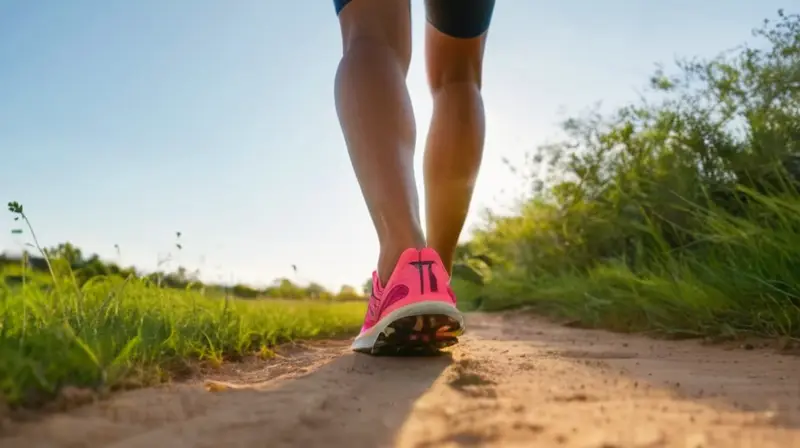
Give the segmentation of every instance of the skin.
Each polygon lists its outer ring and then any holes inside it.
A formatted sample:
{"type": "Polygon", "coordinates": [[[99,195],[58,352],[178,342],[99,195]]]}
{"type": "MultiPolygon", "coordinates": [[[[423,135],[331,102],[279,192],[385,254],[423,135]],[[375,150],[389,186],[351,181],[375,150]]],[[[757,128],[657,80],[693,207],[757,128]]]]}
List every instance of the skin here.
{"type": "Polygon", "coordinates": [[[406,84],[412,49],[409,0],[354,0],[339,13],[343,45],[343,54],[335,77],[335,99],[337,112],[353,167],[379,238],[380,250],[377,270],[382,283],[386,283],[402,251],[409,248],[431,247],[439,253],[447,270],[451,271],[454,252],[469,208],[482,157],[485,135],[485,117],[481,92],[481,74],[486,35],[468,39],[458,39],[443,34],[427,23],[425,44],[427,73],[434,106],[424,157],[424,179],[426,198],[427,227],[424,233],[420,221],[420,208],[413,164],[416,136],[414,114],[406,84]]]}

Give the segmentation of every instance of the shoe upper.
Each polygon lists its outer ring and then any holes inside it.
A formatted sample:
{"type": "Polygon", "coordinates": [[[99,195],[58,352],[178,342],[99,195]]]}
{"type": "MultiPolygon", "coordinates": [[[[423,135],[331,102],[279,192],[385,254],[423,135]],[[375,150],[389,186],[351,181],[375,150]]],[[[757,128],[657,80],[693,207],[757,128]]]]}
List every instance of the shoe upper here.
{"type": "Polygon", "coordinates": [[[450,286],[450,278],[439,255],[431,248],[416,249],[411,248],[404,251],[400,256],[394,270],[385,286],[382,286],[376,271],[372,274],[372,293],[370,297],[362,332],[366,331],[392,311],[406,305],[422,301],[441,301],[456,306],[456,298],[450,286]]]}

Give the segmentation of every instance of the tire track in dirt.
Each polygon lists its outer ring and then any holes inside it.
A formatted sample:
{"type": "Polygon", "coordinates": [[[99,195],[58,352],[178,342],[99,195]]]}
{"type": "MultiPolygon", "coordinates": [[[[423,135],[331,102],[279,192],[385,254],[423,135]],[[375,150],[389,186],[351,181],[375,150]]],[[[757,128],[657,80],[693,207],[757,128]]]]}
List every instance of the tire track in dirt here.
{"type": "Polygon", "coordinates": [[[230,365],[202,380],[120,394],[109,400],[32,422],[8,425],[0,442],[2,448],[158,447],[448,447],[452,446],[636,448],[777,447],[800,446],[800,357],[783,355],[768,349],[743,350],[704,346],[695,341],[658,341],[635,336],[562,327],[523,315],[469,315],[468,332],[461,344],[442,356],[427,358],[375,358],[348,352],[348,341],[327,341],[295,345],[276,360],[230,365]]]}

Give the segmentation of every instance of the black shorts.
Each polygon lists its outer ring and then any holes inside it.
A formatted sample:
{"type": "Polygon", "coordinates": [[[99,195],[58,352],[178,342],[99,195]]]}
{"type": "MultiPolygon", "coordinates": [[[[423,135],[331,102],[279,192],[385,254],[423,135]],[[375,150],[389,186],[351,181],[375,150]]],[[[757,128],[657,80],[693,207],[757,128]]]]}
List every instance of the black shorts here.
{"type": "MultiPolygon", "coordinates": [[[[480,36],[488,30],[495,4],[495,0],[425,0],[426,15],[428,22],[438,30],[447,35],[458,38],[472,38],[480,36]]],[[[352,0],[334,0],[337,15],[352,0]]],[[[365,0],[369,1],[387,1],[385,0],[365,0]]]]}

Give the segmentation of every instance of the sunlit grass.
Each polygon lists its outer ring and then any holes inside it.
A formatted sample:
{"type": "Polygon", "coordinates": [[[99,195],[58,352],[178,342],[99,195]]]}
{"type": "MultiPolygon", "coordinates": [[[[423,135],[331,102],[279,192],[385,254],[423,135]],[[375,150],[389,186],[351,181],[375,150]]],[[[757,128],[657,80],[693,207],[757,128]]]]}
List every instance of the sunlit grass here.
{"type": "Polygon", "coordinates": [[[125,277],[118,275],[96,275],[80,285],[66,260],[51,257],[40,245],[30,221],[20,203],[10,202],[8,207],[15,220],[26,227],[33,241],[29,246],[36,249],[47,263],[47,274],[27,268],[24,256],[20,265],[7,266],[0,274],[0,405],[33,406],[48,402],[68,387],[104,392],[124,387],[136,387],[158,383],[187,372],[199,362],[214,368],[227,360],[236,360],[248,355],[270,356],[275,345],[292,340],[328,337],[356,332],[362,322],[366,303],[361,301],[333,302],[326,300],[240,300],[214,294],[208,296],[188,286],[185,290],[163,287],[156,282],[130,274],[125,277]],[[10,277],[15,279],[13,284],[5,283],[10,277]]]}
{"type": "Polygon", "coordinates": [[[212,365],[251,354],[268,354],[276,344],[294,339],[327,337],[357,331],[364,313],[364,303],[332,303],[305,301],[236,300],[210,299],[196,293],[157,288],[142,281],[114,278],[95,280],[78,290],[62,283],[61,292],[48,286],[28,284],[23,288],[0,285],[0,361],[0,392],[4,401],[12,405],[34,405],[50,400],[64,385],[112,391],[116,387],[146,385],[169,379],[172,374],[184,371],[192,360],[200,360],[212,365]]]}
{"type": "Polygon", "coordinates": [[[781,10],[752,34],[758,40],[708,60],[691,58],[680,61],[677,74],[659,70],[651,77],[648,95],[609,114],[592,113],[563,122],[564,139],[541,148],[529,158],[529,166],[515,167],[529,187],[515,215],[489,218],[463,252],[472,264],[485,259],[481,292],[471,291],[482,309],[493,310],[528,305],[541,312],[567,319],[575,324],[624,331],[645,331],[677,336],[739,336],[743,334],[800,339],[800,106],[797,78],[800,49],[800,15],[781,10]]]}
{"type": "MultiPolygon", "coordinates": [[[[748,204],[743,214],[736,215],[700,204],[688,204],[685,211],[694,217],[693,236],[695,243],[682,249],[657,244],[640,248],[639,263],[616,259],[595,262],[590,269],[562,267],[552,273],[540,268],[535,258],[521,258],[519,263],[495,267],[490,279],[479,292],[480,305],[483,310],[497,310],[528,306],[546,314],[577,321],[586,326],[606,328],[621,331],[655,331],[661,334],[684,337],[713,335],[730,336],[749,334],[771,337],[800,338],[800,194],[790,191],[769,196],[744,188],[738,188],[748,204]]],[[[523,217],[512,224],[517,228],[505,234],[497,233],[491,235],[509,250],[535,251],[549,248],[526,239],[538,234],[539,223],[523,217]]],[[[653,241],[663,240],[660,227],[645,224],[641,229],[653,241]]],[[[457,294],[464,291],[463,285],[456,283],[457,294]]]]}

